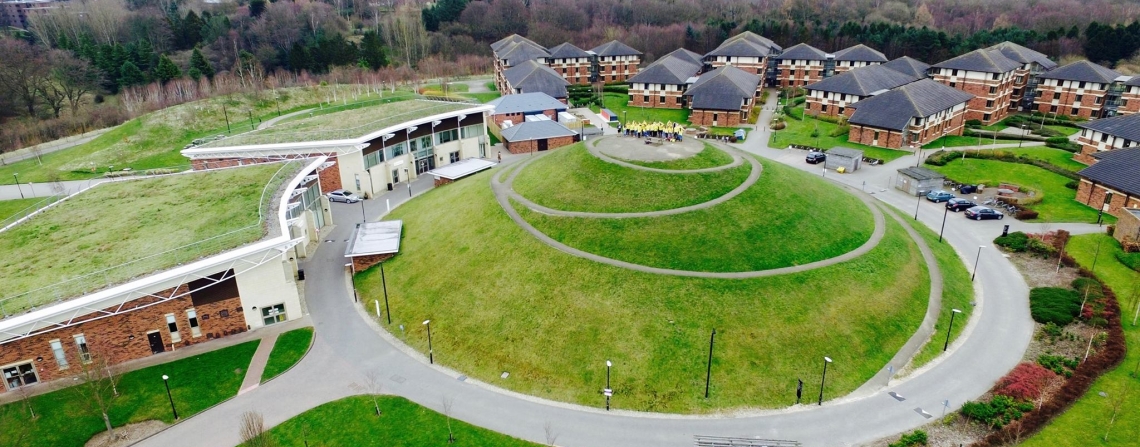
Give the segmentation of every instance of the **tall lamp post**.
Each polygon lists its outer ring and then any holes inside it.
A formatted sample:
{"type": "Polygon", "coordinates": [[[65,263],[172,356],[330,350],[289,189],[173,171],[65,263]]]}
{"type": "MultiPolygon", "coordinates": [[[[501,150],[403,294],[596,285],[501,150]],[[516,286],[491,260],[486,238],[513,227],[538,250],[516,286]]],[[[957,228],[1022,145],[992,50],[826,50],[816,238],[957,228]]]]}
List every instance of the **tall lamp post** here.
{"type": "Polygon", "coordinates": [[[612,362],[608,360],[606,362],[606,386],[602,393],[605,395],[606,404],[606,410],[609,411],[610,409],[610,399],[613,393],[610,383],[610,379],[612,362]]]}
{"type": "Polygon", "coordinates": [[[412,180],[410,176],[410,172],[408,168],[405,168],[405,175],[408,179],[407,182],[409,197],[410,199],[412,196],[412,191],[411,184],[412,180]]]}
{"type": "Polygon", "coordinates": [[[826,373],[828,365],[833,360],[829,357],[825,356],[824,359],[824,365],[821,383],[820,393],[819,396],[818,405],[822,406],[823,395],[826,378],[826,373]]]}
{"type": "Polygon", "coordinates": [[[1022,137],[1024,138],[1020,139],[1019,138],[1019,143],[1018,147],[1021,148],[1025,137],[1027,137],[1028,132],[1027,131],[1027,125],[1024,124],[1021,126],[1023,131],[1022,137]]]}
{"type": "Polygon", "coordinates": [[[914,216],[914,220],[917,221],[920,206],[923,195],[921,190],[919,190],[917,196],[915,215],[914,216]]]}
{"type": "Polygon", "coordinates": [[[940,230],[939,237],[939,242],[941,243],[943,239],[943,235],[946,222],[949,208],[949,203],[948,203],[944,210],[944,215],[940,230]]]}
{"type": "Polygon", "coordinates": [[[391,325],[392,323],[389,304],[388,295],[386,287],[386,279],[383,266],[384,262],[380,262],[380,267],[382,278],[382,283],[384,295],[385,304],[385,308],[387,316],[388,324],[391,325]]]}
{"type": "Polygon", "coordinates": [[[25,197],[22,192],[18,178],[18,173],[14,173],[13,176],[14,174],[15,183],[19,191],[21,198],[22,199],[26,198],[25,197]]]}
{"type": "Polygon", "coordinates": [[[976,276],[977,271],[980,259],[980,256],[981,250],[986,246],[980,245],[978,249],[978,251],[975,263],[974,270],[971,276],[971,281],[973,282],[976,276]]]}
{"type": "Polygon", "coordinates": [[[172,410],[173,416],[175,420],[179,419],[171,393],[170,388],[168,382],[169,377],[167,375],[163,375],[162,377],[168,396],[172,410]]]}
{"type": "Polygon", "coordinates": [[[947,349],[949,340],[953,325],[954,319],[956,315],[962,312],[961,310],[954,308],[956,309],[952,309],[951,319],[948,328],[945,342],[943,351],[945,352],[947,349]]]}
{"type": "Polygon", "coordinates": [[[430,319],[424,321],[423,324],[427,327],[427,331],[429,346],[429,363],[434,364],[432,344],[430,325],[430,319]]]}
{"type": "Polygon", "coordinates": [[[713,357],[713,351],[715,339],[716,332],[715,327],[712,331],[710,338],[710,343],[709,356],[707,365],[705,398],[707,399],[709,396],[709,392],[711,380],[711,364],[713,357]]]}

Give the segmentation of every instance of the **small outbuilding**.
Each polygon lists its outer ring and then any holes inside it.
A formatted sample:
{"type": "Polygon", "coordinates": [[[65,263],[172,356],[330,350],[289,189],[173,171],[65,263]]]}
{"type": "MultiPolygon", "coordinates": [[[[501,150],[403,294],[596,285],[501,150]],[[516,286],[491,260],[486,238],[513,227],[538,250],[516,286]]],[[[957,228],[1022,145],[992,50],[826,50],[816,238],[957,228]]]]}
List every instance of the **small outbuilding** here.
{"type": "Polygon", "coordinates": [[[1124,208],[1120,214],[1113,233],[1113,237],[1123,244],[1127,242],[1134,243],[1140,242],[1140,209],[1130,208],[1124,208]]]}
{"type": "Polygon", "coordinates": [[[825,161],[825,168],[828,169],[838,170],[842,168],[844,172],[852,172],[856,170],[860,167],[863,156],[863,151],[855,149],[838,147],[827,151],[827,155],[825,161]]]}
{"type": "Polygon", "coordinates": [[[502,138],[506,149],[513,154],[544,151],[572,144],[579,141],[579,134],[556,121],[529,121],[523,123],[504,128],[502,132],[502,138]]]}
{"type": "Polygon", "coordinates": [[[940,189],[943,185],[945,175],[929,169],[921,167],[909,167],[898,170],[898,177],[894,184],[896,188],[912,195],[922,195],[934,190],[940,189]]]}
{"type": "Polygon", "coordinates": [[[434,186],[438,187],[477,173],[495,166],[497,163],[489,160],[478,158],[468,158],[433,170],[426,173],[434,176],[434,186]]]}
{"type": "Polygon", "coordinates": [[[368,222],[357,224],[350,239],[345,252],[345,257],[349,258],[354,272],[360,272],[376,264],[387,260],[395,256],[399,251],[402,234],[402,219],[392,221],[368,222]]]}

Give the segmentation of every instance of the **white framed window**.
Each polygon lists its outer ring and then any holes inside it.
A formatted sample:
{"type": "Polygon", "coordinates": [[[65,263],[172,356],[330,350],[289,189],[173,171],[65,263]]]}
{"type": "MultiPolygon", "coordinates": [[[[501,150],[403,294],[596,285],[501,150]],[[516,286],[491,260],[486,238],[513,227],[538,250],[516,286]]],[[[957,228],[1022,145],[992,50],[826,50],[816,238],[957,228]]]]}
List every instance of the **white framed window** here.
{"type": "Polygon", "coordinates": [[[188,319],[192,337],[199,337],[202,335],[201,330],[199,326],[198,318],[195,309],[186,310],[188,319]]]}
{"type": "Polygon", "coordinates": [[[81,361],[85,363],[90,363],[92,360],[91,354],[85,338],[85,334],[78,334],[73,336],[81,361]]]}
{"type": "Polygon", "coordinates": [[[442,144],[453,141],[458,140],[459,133],[457,129],[449,129],[451,130],[446,130],[436,133],[437,144],[442,144]]]}
{"type": "Polygon", "coordinates": [[[23,386],[30,385],[38,382],[38,377],[31,360],[25,362],[8,365],[0,368],[0,373],[3,377],[8,390],[13,390],[23,386]]]}
{"type": "Polygon", "coordinates": [[[69,365],[62,344],[59,339],[50,340],[49,344],[52,350],[54,358],[60,370],[68,369],[69,365]]]}
{"type": "Polygon", "coordinates": [[[263,322],[266,326],[285,321],[286,319],[284,304],[275,304],[277,305],[267,306],[261,309],[262,312],[263,322]]]}
{"type": "Polygon", "coordinates": [[[364,168],[368,169],[379,164],[384,161],[383,155],[383,151],[378,151],[380,150],[364,155],[364,168]]]}
{"type": "Polygon", "coordinates": [[[180,335],[175,318],[174,314],[168,314],[165,316],[171,338],[173,344],[181,341],[180,335]]]}

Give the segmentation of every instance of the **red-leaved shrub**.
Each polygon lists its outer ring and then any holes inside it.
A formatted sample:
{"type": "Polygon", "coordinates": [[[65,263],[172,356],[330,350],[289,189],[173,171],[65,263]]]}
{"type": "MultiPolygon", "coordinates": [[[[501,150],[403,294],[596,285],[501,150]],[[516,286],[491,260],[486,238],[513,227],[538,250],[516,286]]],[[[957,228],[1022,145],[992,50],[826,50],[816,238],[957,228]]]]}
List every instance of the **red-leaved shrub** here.
{"type": "Polygon", "coordinates": [[[1018,365],[998,382],[994,392],[1000,395],[1008,396],[1017,400],[1034,400],[1040,397],[1043,390],[1050,381],[1056,377],[1055,373],[1035,363],[1026,362],[1018,365]]]}

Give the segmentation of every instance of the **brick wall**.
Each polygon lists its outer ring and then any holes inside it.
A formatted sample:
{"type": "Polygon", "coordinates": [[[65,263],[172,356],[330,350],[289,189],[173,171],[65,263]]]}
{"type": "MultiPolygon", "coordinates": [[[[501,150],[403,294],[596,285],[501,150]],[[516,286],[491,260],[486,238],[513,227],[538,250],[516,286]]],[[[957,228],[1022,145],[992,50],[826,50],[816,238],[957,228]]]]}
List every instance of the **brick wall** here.
{"type": "MultiPolygon", "coordinates": [[[[987,125],[1002,120],[1007,116],[1012,94],[1013,80],[1002,83],[1000,80],[982,80],[959,77],[953,83],[953,87],[976,96],[967,103],[965,120],[978,120],[987,125]],[[996,92],[992,94],[988,92],[991,87],[997,87],[996,92]],[[987,108],[986,103],[991,100],[994,102],[987,108]],[[984,116],[990,114],[989,119],[984,116]]],[[[943,75],[933,75],[933,79],[946,85],[950,86],[952,82],[950,77],[943,75]]]]}
{"type": "MultiPolygon", "coordinates": [[[[508,114],[500,114],[492,115],[492,119],[498,127],[502,128],[504,122],[509,120],[514,124],[519,124],[525,121],[525,117],[523,113],[510,113],[508,114]]],[[[546,116],[552,120],[557,121],[557,112],[553,109],[552,109],[542,111],[542,114],[546,116]]]]}
{"type": "MultiPolygon", "coordinates": [[[[513,154],[538,152],[538,140],[526,140],[528,141],[508,142],[503,143],[507,150],[513,154]]],[[[547,139],[548,150],[572,144],[578,141],[578,136],[566,136],[547,139]]]]}
{"type": "MultiPolygon", "coordinates": [[[[280,158],[268,159],[270,158],[214,158],[210,159],[195,159],[191,161],[193,170],[202,170],[224,168],[256,164],[276,162],[281,162],[280,158]]],[[[331,191],[343,188],[343,184],[340,175],[340,171],[336,165],[337,159],[335,155],[328,157],[327,162],[334,163],[327,168],[318,171],[322,191],[331,191]]],[[[320,156],[322,154],[298,154],[287,157],[289,159],[302,159],[320,156]]]]}
{"type": "Polygon", "coordinates": [[[1112,236],[1117,240],[1123,242],[1127,238],[1134,240],[1140,239],[1140,219],[1135,214],[1128,212],[1121,212],[1112,236]]]}
{"type": "Polygon", "coordinates": [[[1105,210],[1106,213],[1119,217],[1124,213],[1123,208],[1140,208],[1140,198],[1134,197],[1120,191],[1116,191],[1101,184],[1096,184],[1083,178],[1078,185],[1077,200],[1078,201],[1095,209],[1101,209],[1104,203],[1106,195],[1111,192],[1112,196],[1110,202],[1105,210]]]}
{"type": "Polygon", "coordinates": [[[1057,86],[1042,85],[1038,87],[1041,93],[1035,100],[1036,111],[1043,113],[1054,113],[1067,116],[1087,119],[1100,116],[1100,112],[1103,107],[1103,97],[1108,93],[1104,90],[1095,90],[1085,89],[1081,95],[1080,105],[1076,107],[1078,92],[1057,86]],[[1075,106],[1078,110],[1076,116],[1071,113],[1075,106]],[[1061,94],[1057,101],[1053,99],[1056,93],[1061,94]],[[1099,97],[1101,104],[1095,103],[1099,97]],[[1054,101],[1057,105],[1054,111],[1054,101]]]}
{"type": "Polygon", "coordinates": [[[1140,94],[1130,93],[1124,93],[1121,97],[1123,103],[1117,110],[1117,114],[1129,114],[1140,113],[1140,94]]]}
{"type": "Polygon", "coordinates": [[[782,87],[791,87],[802,86],[823,80],[823,65],[816,66],[798,65],[788,65],[780,64],[777,70],[777,80],[782,87]]]}
{"type": "Polygon", "coordinates": [[[738,126],[742,122],[741,117],[742,112],[738,111],[708,110],[700,109],[695,109],[691,112],[689,120],[693,125],[706,126],[713,126],[715,120],[715,126],[722,127],[727,127],[738,126]]]}
{"type": "Polygon", "coordinates": [[[1074,155],[1073,159],[1082,163],[1089,165],[1095,164],[1096,160],[1092,155],[1098,152],[1097,145],[1086,138],[1078,138],[1077,142],[1081,144],[1081,148],[1080,152],[1074,155]]]}
{"type": "Polygon", "coordinates": [[[899,149],[902,149],[902,134],[897,131],[891,131],[854,124],[850,126],[849,135],[849,141],[871,146],[899,149]],[[876,142],[875,135],[878,131],[878,138],[876,142]]]}
{"type": "MultiPolygon", "coordinates": [[[[396,254],[381,254],[379,255],[369,255],[352,257],[352,263],[355,272],[361,272],[379,263],[392,258],[396,254]]],[[[446,183],[451,183],[451,180],[443,179],[441,180],[447,180],[446,183]]]]}
{"type": "MultiPolygon", "coordinates": [[[[145,307],[140,307],[157,302],[156,298],[141,298],[127,303],[126,308],[135,310],[100,319],[93,319],[103,314],[94,313],[78,318],[79,324],[7,343],[0,348],[0,366],[32,360],[39,380],[44,382],[79,373],[81,369],[78,349],[72,336],[83,333],[91,354],[105,358],[111,365],[152,355],[147,334],[152,331],[159,331],[166,351],[199,343],[247,330],[239,296],[195,307],[189,295],[145,307]],[[67,369],[61,369],[48,342],[59,339],[69,365],[67,369]],[[174,314],[181,338],[180,342],[173,346],[165,315],[174,314]],[[192,337],[186,310],[196,309],[202,336],[192,337]],[[229,314],[225,318],[221,315],[223,310],[229,314]]],[[[169,296],[176,288],[154,294],[169,296]]],[[[187,286],[181,286],[176,293],[185,293],[187,286]]],[[[0,392],[6,391],[6,387],[0,386],[0,392]]]]}
{"type": "Polygon", "coordinates": [[[841,106],[844,110],[844,115],[849,116],[855,110],[844,106],[855,102],[847,103],[843,103],[840,101],[832,99],[815,98],[810,96],[806,98],[806,114],[810,116],[830,116],[835,117],[839,116],[841,106]],[[826,110],[822,109],[826,105],[826,110]]]}
{"type": "Polygon", "coordinates": [[[660,108],[667,108],[678,109],[682,108],[682,91],[642,90],[630,90],[630,100],[629,105],[637,107],[660,108]],[[665,98],[665,102],[661,104],[660,100],[663,95],[665,98]],[[644,100],[648,94],[649,102],[644,100]]]}

